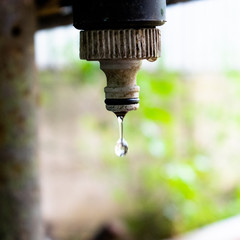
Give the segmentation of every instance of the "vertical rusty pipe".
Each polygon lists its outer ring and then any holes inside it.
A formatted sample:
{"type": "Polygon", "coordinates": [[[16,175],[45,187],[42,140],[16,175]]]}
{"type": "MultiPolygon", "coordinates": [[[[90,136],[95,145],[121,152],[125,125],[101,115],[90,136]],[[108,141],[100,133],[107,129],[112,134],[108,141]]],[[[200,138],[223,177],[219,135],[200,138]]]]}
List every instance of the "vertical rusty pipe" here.
{"type": "Polygon", "coordinates": [[[42,240],[41,231],[41,221],[39,207],[39,195],[36,160],[35,109],[35,96],[34,92],[35,84],[35,77],[34,54],[33,38],[35,29],[35,21],[34,0],[1,0],[0,5],[0,239],[5,240],[42,240]]]}

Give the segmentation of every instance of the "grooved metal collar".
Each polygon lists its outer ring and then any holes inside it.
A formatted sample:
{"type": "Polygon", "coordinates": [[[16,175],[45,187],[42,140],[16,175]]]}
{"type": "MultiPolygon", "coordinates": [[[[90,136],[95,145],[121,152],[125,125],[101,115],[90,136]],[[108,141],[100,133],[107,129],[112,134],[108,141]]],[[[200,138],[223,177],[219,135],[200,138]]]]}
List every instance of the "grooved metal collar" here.
{"type": "Polygon", "coordinates": [[[144,28],[142,29],[131,29],[109,30],[94,30],[84,31],[80,32],[80,58],[88,60],[102,60],[137,59],[147,59],[153,61],[160,57],[161,49],[161,39],[160,30],[156,28],[144,28]]]}

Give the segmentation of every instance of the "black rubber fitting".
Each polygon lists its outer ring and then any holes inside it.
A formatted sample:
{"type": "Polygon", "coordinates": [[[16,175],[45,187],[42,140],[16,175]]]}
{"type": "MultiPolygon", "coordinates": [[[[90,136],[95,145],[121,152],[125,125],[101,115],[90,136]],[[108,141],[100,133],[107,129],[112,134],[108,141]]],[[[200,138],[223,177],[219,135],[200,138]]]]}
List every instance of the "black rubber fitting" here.
{"type": "Polygon", "coordinates": [[[108,29],[124,29],[133,28],[137,29],[142,28],[150,28],[158,26],[164,24],[166,17],[165,11],[166,7],[166,0],[122,0],[118,1],[110,0],[73,0],[73,22],[74,26],[78,29],[85,30],[108,29]]]}
{"type": "Polygon", "coordinates": [[[108,105],[125,105],[138,104],[139,102],[139,98],[130,98],[126,99],[105,99],[105,104],[108,105]]]}

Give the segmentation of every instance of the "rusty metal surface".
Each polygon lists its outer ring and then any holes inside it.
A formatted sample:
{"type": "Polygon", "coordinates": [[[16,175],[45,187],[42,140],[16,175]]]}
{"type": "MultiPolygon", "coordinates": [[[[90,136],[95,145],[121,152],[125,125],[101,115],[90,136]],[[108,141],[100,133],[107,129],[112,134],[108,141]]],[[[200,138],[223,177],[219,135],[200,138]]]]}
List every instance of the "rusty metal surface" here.
{"type": "Polygon", "coordinates": [[[42,240],[41,233],[41,224],[39,206],[39,201],[38,180],[36,168],[37,159],[36,152],[35,117],[35,75],[33,37],[35,29],[35,12],[34,5],[32,0],[15,0],[7,1],[5,0],[0,2],[0,51],[1,55],[0,60],[0,239],[38,240],[42,240]]]}

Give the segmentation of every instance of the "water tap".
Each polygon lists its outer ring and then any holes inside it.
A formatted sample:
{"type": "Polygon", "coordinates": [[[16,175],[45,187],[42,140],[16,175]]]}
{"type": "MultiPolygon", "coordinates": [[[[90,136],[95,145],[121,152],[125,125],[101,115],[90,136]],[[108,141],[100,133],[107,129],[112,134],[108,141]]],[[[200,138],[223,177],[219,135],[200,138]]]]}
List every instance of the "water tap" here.
{"type": "Polygon", "coordinates": [[[90,61],[99,61],[101,70],[105,73],[107,80],[107,85],[104,90],[105,92],[105,98],[106,109],[113,112],[118,116],[123,116],[129,111],[138,109],[139,105],[139,87],[136,82],[136,77],[137,73],[140,68],[142,59],[146,59],[150,61],[155,61],[161,55],[161,37],[160,30],[156,27],[165,23],[165,18],[166,0],[88,0],[81,1],[77,0],[73,0],[73,23],[76,28],[80,30],[80,58],[90,61]]]}

